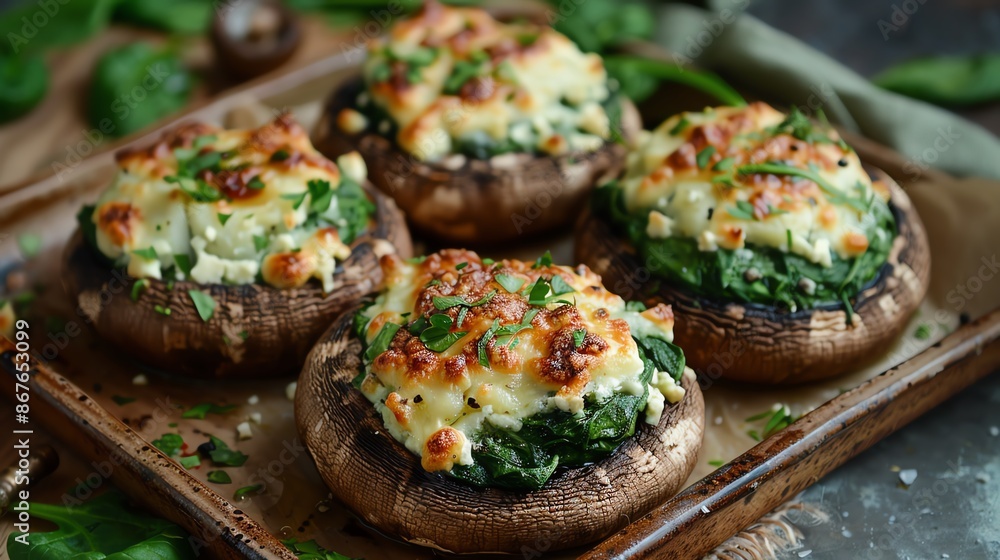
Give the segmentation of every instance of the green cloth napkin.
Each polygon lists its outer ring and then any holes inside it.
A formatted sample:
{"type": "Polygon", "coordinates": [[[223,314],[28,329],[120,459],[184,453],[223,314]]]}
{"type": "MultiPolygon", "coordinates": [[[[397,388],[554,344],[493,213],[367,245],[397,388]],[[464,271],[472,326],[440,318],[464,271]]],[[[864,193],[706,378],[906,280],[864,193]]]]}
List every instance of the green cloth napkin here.
{"type": "MultiPolygon", "coordinates": [[[[892,147],[909,159],[914,173],[928,165],[961,176],[976,176],[1000,180],[1000,140],[988,131],[943,109],[881,89],[853,71],[789,35],[768,26],[750,15],[733,16],[740,11],[731,7],[727,14],[724,2],[713,2],[716,12],[678,4],[657,6],[658,24],[655,41],[676,55],[678,61],[689,62],[718,73],[737,86],[746,85],[768,98],[805,109],[820,105],[830,120],[845,128],[892,147]]],[[[736,5],[746,5],[746,0],[737,0],[736,5]]]]}

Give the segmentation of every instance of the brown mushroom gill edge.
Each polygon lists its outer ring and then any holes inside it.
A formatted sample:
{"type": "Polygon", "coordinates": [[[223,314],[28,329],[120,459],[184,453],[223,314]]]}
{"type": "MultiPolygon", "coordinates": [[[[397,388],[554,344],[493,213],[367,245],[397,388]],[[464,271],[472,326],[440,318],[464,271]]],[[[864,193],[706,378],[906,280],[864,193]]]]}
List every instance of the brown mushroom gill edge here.
{"type": "MultiPolygon", "coordinates": [[[[357,150],[372,169],[377,170],[370,178],[377,187],[396,200],[415,229],[428,236],[453,243],[482,245],[531,236],[570,225],[583,207],[592,188],[617,176],[624,167],[625,146],[609,141],[593,153],[575,153],[554,157],[522,153],[504,154],[485,160],[459,155],[451,155],[438,162],[425,162],[404,151],[393,141],[371,130],[349,135],[337,125],[337,115],[343,108],[353,108],[356,97],[363,87],[361,77],[355,77],[335,91],[318,126],[316,147],[329,158],[357,150]]],[[[641,119],[634,105],[622,96],[621,133],[627,139],[633,138],[641,128],[641,119]]]]}
{"type": "Polygon", "coordinates": [[[334,290],[327,295],[314,280],[299,288],[282,289],[260,284],[239,285],[203,284],[178,281],[169,289],[166,282],[150,278],[134,302],[131,297],[134,281],[123,270],[110,268],[84,241],[78,230],[65,249],[63,283],[74,302],[102,337],[140,361],[167,372],[196,377],[270,377],[293,373],[298,369],[312,345],[339,313],[376,288],[381,279],[378,257],[392,250],[405,259],[412,254],[412,245],[402,214],[392,200],[366,185],[366,190],[376,205],[372,228],[352,243],[350,257],[338,265],[334,290]],[[194,289],[210,294],[217,304],[212,318],[206,322],[201,319],[187,291],[194,289]]]}
{"type": "MultiPolygon", "coordinates": [[[[153,512],[179,525],[191,534],[191,542],[196,550],[210,553],[212,557],[222,560],[292,560],[296,557],[254,520],[152,446],[73,384],[33,355],[28,386],[32,395],[32,419],[88,460],[114,465],[109,476],[114,483],[153,512]]],[[[12,342],[0,336],[0,368],[5,374],[0,393],[14,403],[14,379],[19,374],[13,358],[17,353],[12,342]]]]}
{"type": "Polygon", "coordinates": [[[898,336],[926,294],[930,275],[930,251],[923,224],[905,193],[885,173],[877,172],[879,178],[890,186],[892,210],[896,218],[898,233],[887,261],[874,281],[853,299],[853,324],[848,324],[846,312],[840,304],[814,309],[792,311],[774,306],[715,301],[651,279],[655,276],[630,244],[622,240],[607,221],[586,210],[576,226],[575,258],[601,275],[609,289],[629,299],[641,299],[649,303],[662,301],[672,305],[676,311],[675,340],[684,349],[689,363],[696,371],[713,379],[723,377],[738,381],[771,384],[795,384],[837,376],[850,370],[860,362],[879,354],[898,336]]]}
{"type": "Polygon", "coordinates": [[[667,406],[657,427],[649,426],[640,418],[635,436],[624,443],[612,456],[589,466],[558,471],[541,490],[530,492],[513,492],[493,488],[479,489],[422,469],[419,459],[390,436],[370,402],[350,383],[361,369],[361,342],[353,332],[353,310],[345,313],[315,345],[299,378],[295,406],[297,428],[323,479],[335,495],[366,522],[384,533],[412,543],[457,553],[482,552],[517,553],[544,540],[549,551],[587,543],[604,537],[654,508],[680,489],[695,464],[702,439],[704,423],[704,402],[695,380],[684,377],[685,396],[679,403],[667,406]]]}

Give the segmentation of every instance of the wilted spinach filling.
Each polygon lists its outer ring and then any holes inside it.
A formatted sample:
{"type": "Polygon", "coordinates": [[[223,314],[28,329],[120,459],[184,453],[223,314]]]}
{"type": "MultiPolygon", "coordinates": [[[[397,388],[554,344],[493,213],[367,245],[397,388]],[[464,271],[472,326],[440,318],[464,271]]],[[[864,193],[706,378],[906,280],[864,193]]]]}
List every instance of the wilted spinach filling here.
{"type": "Polygon", "coordinates": [[[734,301],[785,307],[800,310],[835,304],[851,307],[850,300],[877,278],[890,252],[896,233],[895,219],[887,204],[877,197],[870,201],[867,210],[873,219],[864,221],[865,233],[870,245],[864,254],[852,259],[843,259],[833,252],[831,267],[824,267],[802,256],[771,247],[748,244],[745,249],[731,250],[720,248],[714,251],[699,251],[696,239],[682,237],[650,238],[646,233],[648,213],[638,215],[629,213],[624,203],[624,192],[617,183],[611,183],[595,190],[592,200],[593,212],[611,222],[615,230],[635,246],[650,272],[672,284],[704,297],[720,301],[734,301]]]}
{"type": "MultiPolygon", "coordinates": [[[[511,153],[543,154],[538,148],[537,136],[533,135],[528,142],[518,142],[509,136],[498,140],[483,132],[478,134],[454,139],[452,152],[477,159],[488,159],[494,156],[511,153]]],[[[392,116],[370,100],[364,104],[357,104],[355,109],[367,118],[368,124],[367,131],[372,132],[376,131],[385,138],[396,138],[399,128],[392,116]]],[[[609,142],[622,142],[621,117],[621,94],[612,90],[610,94],[601,104],[608,116],[610,133],[609,142]]],[[[555,124],[552,129],[564,137],[580,133],[576,128],[555,124]]]]}
{"type": "MultiPolygon", "coordinates": [[[[686,365],[682,350],[672,343],[654,337],[634,338],[644,366],[638,379],[644,388],[642,395],[616,393],[600,402],[593,394],[586,396],[583,411],[575,414],[556,409],[538,413],[522,420],[522,428],[517,431],[499,428],[485,421],[481,430],[471,436],[473,464],[454,466],[447,476],[480,487],[492,487],[516,490],[533,490],[541,488],[560,467],[578,467],[598,461],[610,455],[623,443],[635,434],[636,426],[648,398],[649,384],[655,371],[665,372],[678,383],[686,365]]],[[[361,334],[368,319],[360,311],[355,318],[355,332],[361,334]]],[[[353,382],[357,388],[366,374],[362,370],[353,382]]]]}

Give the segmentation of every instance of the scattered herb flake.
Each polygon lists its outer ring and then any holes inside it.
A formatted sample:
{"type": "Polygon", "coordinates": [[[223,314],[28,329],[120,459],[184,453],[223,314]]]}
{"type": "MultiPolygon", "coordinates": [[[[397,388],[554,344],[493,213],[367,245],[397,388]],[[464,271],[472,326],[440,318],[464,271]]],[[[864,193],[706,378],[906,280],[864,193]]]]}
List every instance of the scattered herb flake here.
{"type": "Polygon", "coordinates": [[[537,269],[543,267],[547,267],[552,266],[553,262],[552,257],[550,250],[546,250],[546,251],[542,256],[538,257],[532,267],[533,269],[537,269]]]}
{"type": "Polygon", "coordinates": [[[129,397],[114,395],[111,398],[117,405],[122,406],[136,401],[137,399],[133,397],[129,397]]]}
{"type": "Polygon", "coordinates": [[[254,235],[253,238],[255,249],[258,252],[265,250],[269,245],[269,241],[266,237],[258,235],[254,235]]]}
{"type": "Polygon", "coordinates": [[[237,405],[218,405],[211,403],[201,403],[192,407],[182,414],[182,418],[189,419],[205,419],[208,414],[216,414],[220,415],[225,414],[235,409],[237,405]]]}
{"type": "Polygon", "coordinates": [[[201,291],[192,289],[187,291],[194,304],[195,308],[203,322],[207,322],[211,319],[218,304],[211,295],[201,291]]]}
{"type": "Polygon", "coordinates": [[[504,274],[497,274],[494,278],[506,291],[513,294],[519,291],[526,281],[525,279],[519,278],[504,274]]]}
{"type": "Polygon", "coordinates": [[[671,129],[668,133],[672,136],[676,136],[685,130],[689,124],[688,119],[683,115],[678,122],[671,129]]]}
{"type": "Polygon", "coordinates": [[[705,169],[710,161],[712,157],[716,152],[716,148],[712,145],[708,145],[699,152],[696,156],[696,163],[700,169],[705,169]]]}
{"type": "Polygon", "coordinates": [[[930,338],[931,334],[931,327],[926,324],[922,324],[917,327],[914,333],[914,337],[920,340],[926,340],[930,338]]]}
{"type": "Polygon", "coordinates": [[[133,284],[131,291],[131,297],[132,301],[138,301],[142,291],[146,290],[149,285],[149,280],[144,278],[142,279],[136,280],[133,284]]]}
{"type": "Polygon", "coordinates": [[[194,467],[200,466],[201,462],[200,457],[196,454],[192,455],[179,457],[178,461],[184,468],[189,470],[194,467]]]}
{"type": "Polygon", "coordinates": [[[40,235],[32,233],[23,233],[18,236],[17,241],[20,252],[25,259],[30,259],[36,256],[40,252],[42,245],[42,238],[40,235]]]}
{"type": "Polygon", "coordinates": [[[152,445],[169,457],[172,457],[179,454],[181,448],[184,444],[183,439],[179,434],[171,433],[165,433],[158,439],[152,441],[152,445]]]}
{"type": "Polygon", "coordinates": [[[580,348],[583,343],[586,336],[587,331],[584,329],[574,329],[573,334],[574,348],[576,349],[580,348]]]}
{"type": "Polygon", "coordinates": [[[218,466],[231,466],[235,467],[242,466],[248,458],[246,455],[239,451],[230,449],[226,443],[214,436],[210,436],[210,442],[214,445],[214,449],[209,451],[209,455],[214,464],[218,466]]]}
{"type": "Polygon", "coordinates": [[[713,170],[720,171],[727,171],[731,169],[735,163],[735,159],[731,157],[726,157],[717,162],[712,168],[713,170]]]}
{"type": "Polygon", "coordinates": [[[230,475],[226,472],[222,470],[216,470],[207,472],[207,481],[220,484],[228,484],[232,482],[230,475]]]}
{"type": "Polygon", "coordinates": [[[389,322],[386,322],[381,328],[372,341],[365,350],[364,359],[366,363],[370,363],[378,356],[387,350],[393,338],[401,325],[389,322]]]}
{"type": "Polygon", "coordinates": [[[218,213],[217,216],[219,221],[221,225],[225,226],[225,225],[231,217],[233,215],[231,214],[218,213]]]}
{"type": "Polygon", "coordinates": [[[190,257],[186,254],[177,254],[172,257],[177,267],[185,276],[185,277],[189,277],[193,266],[191,262],[190,257]]]}
{"type": "Polygon", "coordinates": [[[237,489],[233,496],[235,500],[240,500],[251,494],[256,494],[263,490],[264,487],[263,484],[257,484],[255,485],[247,486],[237,489]]]}
{"type": "Polygon", "coordinates": [[[164,307],[158,304],[154,306],[154,311],[162,315],[167,316],[171,316],[172,310],[168,307],[164,307]]]}
{"type": "Polygon", "coordinates": [[[156,250],[151,246],[144,249],[136,249],[132,251],[132,253],[141,257],[151,260],[157,260],[158,256],[156,250]]]}
{"type": "Polygon", "coordinates": [[[280,198],[292,201],[292,205],[293,209],[297,210],[303,203],[308,192],[303,192],[299,194],[284,194],[280,195],[280,198]]]}

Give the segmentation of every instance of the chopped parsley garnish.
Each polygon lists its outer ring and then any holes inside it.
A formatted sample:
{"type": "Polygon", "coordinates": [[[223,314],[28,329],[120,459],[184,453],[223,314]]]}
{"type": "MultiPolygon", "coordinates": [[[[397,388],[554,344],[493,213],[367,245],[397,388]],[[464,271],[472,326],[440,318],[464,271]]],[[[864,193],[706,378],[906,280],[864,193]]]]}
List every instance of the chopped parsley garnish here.
{"type": "Polygon", "coordinates": [[[574,348],[577,349],[581,347],[583,343],[587,333],[586,329],[574,329],[573,334],[574,348]]]}
{"type": "Polygon", "coordinates": [[[467,262],[463,262],[459,263],[455,266],[456,270],[461,270],[467,267],[469,263],[467,262]]]}
{"type": "Polygon", "coordinates": [[[542,256],[538,257],[532,267],[533,269],[537,269],[543,267],[548,267],[552,265],[553,261],[552,256],[550,250],[547,250],[542,256]]]}
{"type": "Polygon", "coordinates": [[[186,277],[190,276],[193,266],[190,260],[190,257],[186,254],[177,254],[172,257],[177,267],[186,277]]]}
{"type": "Polygon", "coordinates": [[[699,152],[696,156],[696,163],[700,169],[705,169],[710,161],[712,157],[716,152],[716,148],[712,145],[708,145],[699,152]]]}
{"type": "Polygon", "coordinates": [[[686,117],[682,116],[678,122],[671,129],[668,133],[672,136],[676,136],[685,130],[690,123],[686,117]]]}
{"type": "Polygon", "coordinates": [[[221,484],[228,484],[233,482],[230,476],[227,472],[220,470],[216,470],[207,472],[207,480],[214,483],[221,484]]]}
{"type": "Polygon", "coordinates": [[[735,163],[735,159],[731,157],[726,157],[717,162],[712,168],[713,170],[720,171],[727,171],[731,169],[735,163]]]}
{"type": "Polygon", "coordinates": [[[738,200],[735,207],[728,208],[727,211],[730,215],[738,219],[751,221],[756,220],[756,217],[753,205],[746,201],[738,200]]]}
{"type": "Polygon", "coordinates": [[[307,186],[310,196],[309,213],[314,214],[322,214],[328,210],[333,200],[334,193],[329,182],[324,180],[313,179],[308,182],[307,186]]]}
{"type": "Polygon", "coordinates": [[[287,160],[290,156],[289,152],[284,149],[279,149],[272,154],[270,161],[275,162],[279,162],[287,160]]]}
{"type": "Polygon", "coordinates": [[[242,487],[236,490],[233,497],[237,500],[240,500],[251,494],[256,494],[262,491],[264,487],[262,483],[254,485],[242,487]]]}
{"type": "Polygon", "coordinates": [[[504,274],[496,274],[494,278],[506,291],[513,294],[519,291],[526,281],[525,279],[519,278],[504,274]]]}
{"type": "Polygon", "coordinates": [[[255,249],[258,252],[265,250],[270,244],[268,237],[258,235],[254,235],[253,238],[255,249]]]}
{"type": "Polygon", "coordinates": [[[427,258],[426,254],[421,256],[416,256],[406,259],[405,262],[409,264],[419,264],[423,263],[426,259],[427,258]]]}
{"type": "Polygon", "coordinates": [[[132,253],[141,257],[151,260],[157,260],[158,256],[156,250],[151,246],[144,249],[136,249],[132,251],[132,253]]]}
{"type": "Polygon", "coordinates": [[[256,175],[247,182],[246,187],[255,190],[261,190],[265,188],[265,183],[261,180],[259,175],[256,175]]]}
{"type": "Polygon", "coordinates": [[[230,449],[226,443],[214,436],[210,436],[210,442],[214,447],[209,451],[209,455],[214,464],[221,466],[242,466],[249,457],[238,451],[230,449]]]}
{"type": "Polygon", "coordinates": [[[292,205],[293,209],[297,210],[303,203],[308,192],[305,192],[297,194],[284,194],[280,195],[280,198],[292,201],[292,205]]]}
{"type": "Polygon", "coordinates": [[[206,203],[220,201],[223,197],[221,192],[203,180],[188,177],[168,176],[163,179],[169,183],[177,184],[181,190],[196,202],[206,203]]]}
{"type": "Polygon", "coordinates": [[[485,75],[488,70],[488,63],[489,57],[482,51],[474,51],[470,57],[470,60],[459,60],[455,62],[452,73],[445,82],[443,90],[446,95],[454,95],[458,94],[463,86],[470,80],[479,76],[485,75]]]}
{"type": "Polygon", "coordinates": [[[186,469],[190,469],[195,467],[200,466],[201,462],[200,457],[195,454],[193,455],[183,456],[178,458],[178,462],[186,469]]]}
{"type": "Polygon", "coordinates": [[[136,280],[133,284],[131,291],[131,297],[132,301],[138,301],[142,291],[148,288],[150,283],[148,279],[143,278],[143,279],[136,280]]]}
{"type": "Polygon", "coordinates": [[[419,338],[428,349],[437,352],[443,352],[468,333],[467,331],[451,332],[452,320],[447,314],[436,314],[429,317],[430,326],[425,329],[420,333],[419,338]]]}
{"type": "Polygon", "coordinates": [[[556,274],[548,281],[544,278],[539,278],[530,288],[528,299],[530,305],[540,306],[544,306],[557,300],[564,294],[571,293],[575,291],[560,275],[556,274]]]}
{"type": "Polygon", "coordinates": [[[784,405],[780,405],[773,409],[767,410],[747,418],[744,422],[751,423],[758,422],[765,418],[769,418],[762,431],[754,430],[750,430],[747,432],[749,436],[757,441],[768,437],[793,423],[798,418],[791,414],[790,409],[784,405]]]}
{"type": "Polygon", "coordinates": [[[32,233],[24,233],[17,236],[17,241],[20,252],[25,259],[30,259],[34,257],[39,253],[42,246],[42,239],[40,235],[32,233]]]}
{"type": "Polygon", "coordinates": [[[393,338],[401,325],[389,322],[386,322],[381,328],[367,348],[364,355],[365,362],[370,363],[378,356],[387,350],[393,338]]]}
{"type": "Polygon", "coordinates": [[[217,303],[212,296],[201,291],[191,289],[188,293],[194,305],[199,316],[204,322],[208,322],[212,317],[217,306],[217,303]]]}
{"type": "Polygon", "coordinates": [[[920,324],[917,328],[914,333],[914,337],[919,340],[926,340],[930,338],[931,333],[931,329],[929,325],[925,324],[920,324]]]}
{"type": "Polygon", "coordinates": [[[482,336],[479,340],[477,344],[478,360],[481,365],[486,368],[490,368],[490,364],[487,350],[489,342],[494,336],[500,326],[498,319],[494,319],[492,324],[482,336]]]}
{"type": "Polygon", "coordinates": [[[136,401],[137,399],[133,397],[129,397],[114,395],[111,398],[113,402],[120,406],[124,406],[125,405],[136,401]]]}
{"type": "Polygon", "coordinates": [[[171,316],[172,310],[168,307],[164,307],[158,304],[154,306],[154,311],[162,315],[167,316],[171,316]]]}
{"type": "Polygon", "coordinates": [[[477,301],[473,302],[469,302],[461,296],[437,296],[432,299],[434,307],[439,310],[445,310],[457,306],[477,307],[488,303],[496,294],[496,290],[492,290],[477,301]]]}
{"type": "Polygon", "coordinates": [[[211,403],[201,403],[193,406],[182,414],[182,418],[189,419],[205,419],[208,414],[213,414],[222,415],[236,409],[236,405],[218,405],[211,403]]]}
{"type": "Polygon", "coordinates": [[[171,433],[164,434],[158,439],[152,441],[152,445],[169,457],[173,457],[178,455],[184,443],[182,438],[179,434],[171,433]]]}
{"type": "Polygon", "coordinates": [[[221,225],[225,226],[225,225],[230,218],[231,218],[232,214],[217,213],[217,217],[221,225]]]}

